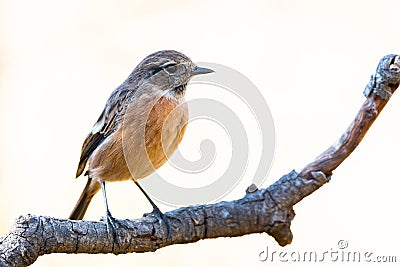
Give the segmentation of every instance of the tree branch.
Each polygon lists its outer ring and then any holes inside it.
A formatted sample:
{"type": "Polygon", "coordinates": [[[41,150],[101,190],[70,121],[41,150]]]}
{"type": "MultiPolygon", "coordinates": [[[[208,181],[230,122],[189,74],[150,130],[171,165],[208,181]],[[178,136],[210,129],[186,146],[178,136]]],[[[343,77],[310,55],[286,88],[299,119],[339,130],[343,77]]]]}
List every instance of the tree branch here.
{"type": "Polygon", "coordinates": [[[244,197],[238,200],[207,205],[185,207],[165,213],[171,224],[173,239],[168,239],[165,225],[159,222],[153,217],[145,217],[134,220],[118,220],[118,244],[114,243],[112,236],[109,236],[105,222],[85,221],[76,221],[42,216],[28,215],[19,217],[9,232],[4,236],[0,238],[0,266],[27,266],[33,263],[41,255],[53,253],[112,253],[116,254],[153,251],[171,244],[190,243],[209,238],[242,236],[247,234],[264,232],[272,236],[282,246],[290,244],[293,236],[290,229],[291,222],[294,217],[293,206],[307,196],[329,181],[333,171],[348,157],[361,141],[370,127],[399,85],[400,79],[400,58],[396,55],[388,55],[381,60],[364,93],[367,98],[354,120],[338,141],[324,152],[315,160],[309,164],[298,174],[294,170],[267,188],[258,190],[253,184],[248,188],[244,197]]]}

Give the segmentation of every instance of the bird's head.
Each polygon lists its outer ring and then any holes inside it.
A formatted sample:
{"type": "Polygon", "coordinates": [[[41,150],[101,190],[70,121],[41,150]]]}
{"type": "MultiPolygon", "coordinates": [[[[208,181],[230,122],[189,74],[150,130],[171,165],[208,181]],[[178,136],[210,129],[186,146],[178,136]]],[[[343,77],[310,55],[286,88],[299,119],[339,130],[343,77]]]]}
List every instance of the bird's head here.
{"type": "Polygon", "coordinates": [[[132,74],[134,75],[133,79],[142,85],[151,86],[153,90],[159,90],[171,93],[176,96],[183,96],[185,92],[186,86],[191,78],[196,75],[215,72],[210,69],[200,67],[195,64],[185,55],[179,52],[172,50],[162,50],[154,53],[146,57],[135,69],[132,74]]]}

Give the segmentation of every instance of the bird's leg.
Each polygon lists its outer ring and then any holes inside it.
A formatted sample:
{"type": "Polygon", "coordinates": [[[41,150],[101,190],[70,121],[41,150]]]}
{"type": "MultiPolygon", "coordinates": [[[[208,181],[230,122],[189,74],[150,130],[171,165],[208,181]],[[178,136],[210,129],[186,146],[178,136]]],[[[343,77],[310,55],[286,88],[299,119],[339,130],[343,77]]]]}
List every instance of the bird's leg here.
{"type": "Polygon", "coordinates": [[[152,206],[153,208],[152,214],[160,221],[162,220],[166,224],[168,237],[171,242],[172,242],[172,233],[171,228],[169,222],[167,218],[161,211],[148,195],[144,190],[139,184],[138,182],[134,180],[134,182],[145,196],[152,206]]]}
{"type": "Polygon", "coordinates": [[[101,185],[104,202],[106,211],[106,223],[108,232],[112,235],[114,242],[118,245],[119,243],[117,238],[116,227],[116,223],[115,219],[111,214],[108,207],[107,197],[106,195],[105,182],[103,181],[99,181],[100,185],[101,185]]]}

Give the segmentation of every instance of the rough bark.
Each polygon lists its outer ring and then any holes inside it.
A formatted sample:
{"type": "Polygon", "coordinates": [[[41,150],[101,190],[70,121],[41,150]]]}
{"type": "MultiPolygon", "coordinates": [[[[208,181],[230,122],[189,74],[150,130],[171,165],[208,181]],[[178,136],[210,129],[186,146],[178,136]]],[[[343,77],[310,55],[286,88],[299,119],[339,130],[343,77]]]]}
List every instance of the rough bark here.
{"type": "Polygon", "coordinates": [[[258,190],[254,185],[249,186],[244,197],[238,200],[207,205],[191,206],[178,209],[165,214],[169,219],[172,230],[172,240],[168,239],[166,227],[153,217],[145,217],[134,220],[118,220],[117,238],[118,244],[108,232],[106,224],[101,221],[75,221],[44,216],[27,215],[19,217],[9,232],[4,236],[0,238],[0,266],[27,266],[33,263],[41,255],[53,253],[112,253],[116,254],[136,252],[150,252],[169,245],[184,243],[190,243],[209,238],[242,236],[247,234],[264,232],[272,236],[282,247],[291,243],[293,236],[290,229],[291,222],[295,215],[293,206],[307,196],[329,181],[333,171],[348,157],[361,141],[370,127],[399,85],[400,79],[400,60],[398,55],[387,55],[381,60],[375,73],[365,89],[364,93],[367,98],[354,120],[346,131],[336,143],[330,147],[315,160],[309,164],[299,173],[292,171],[267,188],[258,190]]]}

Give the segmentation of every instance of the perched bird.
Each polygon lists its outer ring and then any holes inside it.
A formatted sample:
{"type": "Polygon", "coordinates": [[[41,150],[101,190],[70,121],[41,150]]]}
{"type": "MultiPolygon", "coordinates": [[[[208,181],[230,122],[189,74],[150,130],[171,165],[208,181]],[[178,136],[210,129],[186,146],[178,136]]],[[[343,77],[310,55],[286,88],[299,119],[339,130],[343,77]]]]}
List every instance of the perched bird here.
{"type": "Polygon", "coordinates": [[[137,181],[148,176],[167,161],[177,148],[184,134],[188,118],[188,108],[184,99],[186,88],[189,81],[194,75],[212,73],[213,70],[196,66],[188,57],[179,52],[171,50],[164,50],[149,55],[137,66],[123,83],[115,89],[109,98],[102,113],[83,143],[76,177],[80,177],[87,165],[87,171],[88,181],[80,197],[69,218],[76,220],[82,219],[94,195],[102,188],[105,205],[107,224],[115,234],[115,220],[112,216],[108,207],[105,186],[105,182],[133,180],[151,204],[153,208],[153,213],[159,220],[163,220],[167,226],[168,234],[171,239],[171,230],[167,219],[142,188],[137,181]]]}

